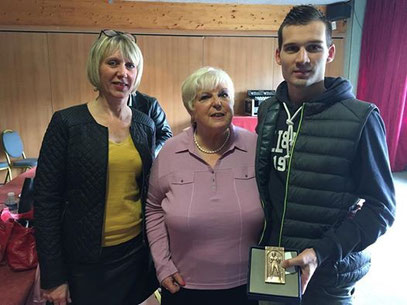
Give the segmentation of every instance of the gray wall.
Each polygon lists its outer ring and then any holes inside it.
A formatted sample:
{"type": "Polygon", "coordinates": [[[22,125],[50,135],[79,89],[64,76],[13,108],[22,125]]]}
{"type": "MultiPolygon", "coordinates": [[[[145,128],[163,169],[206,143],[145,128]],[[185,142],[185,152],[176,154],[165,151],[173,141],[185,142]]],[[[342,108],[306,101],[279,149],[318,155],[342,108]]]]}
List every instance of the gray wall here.
{"type": "Polygon", "coordinates": [[[352,3],[352,11],[351,16],[348,20],[347,35],[346,35],[344,63],[344,76],[349,79],[353,86],[353,91],[356,95],[357,90],[357,86],[358,78],[362,36],[364,17],[366,4],[366,0],[353,0],[352,3]]]}

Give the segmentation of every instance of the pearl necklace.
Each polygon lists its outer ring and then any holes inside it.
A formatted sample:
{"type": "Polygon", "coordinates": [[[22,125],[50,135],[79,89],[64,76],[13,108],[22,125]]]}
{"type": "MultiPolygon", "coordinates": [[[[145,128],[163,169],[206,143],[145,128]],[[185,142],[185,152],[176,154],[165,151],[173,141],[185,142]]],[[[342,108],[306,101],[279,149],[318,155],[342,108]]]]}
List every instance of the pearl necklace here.
{"type": "Polygon", "coordinates": [[[194,142],[198,149],[202,152],[208,154],[213,154],[218,152],[222,150],[225,146],[229,140],[230,136],[230,131],[228,128],[228,133],[226,138],[224,142],[223,142],[221,146],[216,149],[212,150],[208,150],[204,148],[198,143],[196,135],[196,130],[193,135],[194,142]]]}

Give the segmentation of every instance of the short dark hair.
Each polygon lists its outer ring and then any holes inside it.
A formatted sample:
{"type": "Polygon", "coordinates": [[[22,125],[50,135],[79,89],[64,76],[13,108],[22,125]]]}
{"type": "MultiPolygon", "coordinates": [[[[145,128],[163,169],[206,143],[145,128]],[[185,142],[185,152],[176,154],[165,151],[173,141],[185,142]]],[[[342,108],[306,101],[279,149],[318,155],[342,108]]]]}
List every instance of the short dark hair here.
{"type": "Polygon", "coordinates": [[[320,21],[325,24],[326,32],[326,40],[328,48],[332,45],[332,26],[330,22],[323,13],[312,5],[300,5],[298,6],[294,6],[289,12],[286,16],[280,27],[278,31],[278,44],[279,50],[281,50],[283,38],[282,37],[282,32],[284,27],[292,25],[306,25],[314,21],[320,21]]]}

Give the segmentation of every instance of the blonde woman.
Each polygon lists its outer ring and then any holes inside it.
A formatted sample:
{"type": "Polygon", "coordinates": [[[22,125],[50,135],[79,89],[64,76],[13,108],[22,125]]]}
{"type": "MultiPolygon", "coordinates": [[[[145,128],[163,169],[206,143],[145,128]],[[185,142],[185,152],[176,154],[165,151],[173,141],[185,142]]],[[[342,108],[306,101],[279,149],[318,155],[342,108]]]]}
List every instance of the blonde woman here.
{"type": "Polygon", "coordinates": [[[149,253],[144,234],[144,206],[147,189],[147,183],[154,152],[154,123],[149,117],[127,105],[130,94],[136,90],[140,82],[143,68],[143,57],[132,35],[112,30],[103,30],[91,48],[87,65],[88,78],[99,94],[95,100],[59,111],[53,115],[42,144],[35,181],[35,213],[37,246],[41,270],[41,284],[46,299],[56,305],[64,305],[71,302],[76,305],[112,305],[139,304],[156,289],[154,271],[149,262],[149,253]]]}

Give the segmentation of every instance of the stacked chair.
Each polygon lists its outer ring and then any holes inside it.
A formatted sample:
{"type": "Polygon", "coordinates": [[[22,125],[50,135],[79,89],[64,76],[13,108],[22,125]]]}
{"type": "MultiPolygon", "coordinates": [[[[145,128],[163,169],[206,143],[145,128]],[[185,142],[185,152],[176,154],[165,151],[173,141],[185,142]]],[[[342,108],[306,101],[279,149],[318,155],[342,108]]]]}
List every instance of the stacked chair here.
{"type": "Polygon", "coordinates": [[[0,161],[0,171],[7,171],[3,184],[7,183],[10,179],[11,181],[11,170],[7,162],[0,161]]]}
{"type": "Polygon", "coordinates": [[[24,152],[23,145],[22,141],[17,131],[7,129],[2,132],[2,143],[7,162],[0,162],[0,170],[6,170],[7,170],[7,173],[5,181],[6,182],[12,179],[12,169],[22,169],[25,171],[37,165],[37,158],[27,158],[24,152]],[[1,166],[8,166],[4,169],[1,166]]]}

